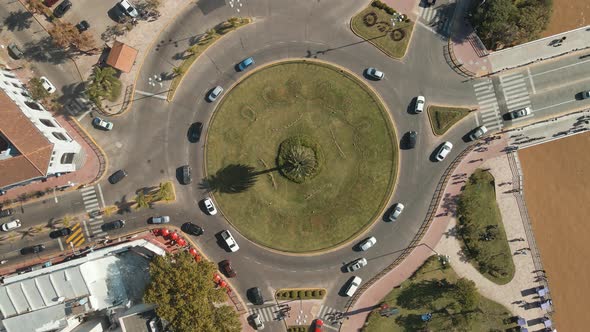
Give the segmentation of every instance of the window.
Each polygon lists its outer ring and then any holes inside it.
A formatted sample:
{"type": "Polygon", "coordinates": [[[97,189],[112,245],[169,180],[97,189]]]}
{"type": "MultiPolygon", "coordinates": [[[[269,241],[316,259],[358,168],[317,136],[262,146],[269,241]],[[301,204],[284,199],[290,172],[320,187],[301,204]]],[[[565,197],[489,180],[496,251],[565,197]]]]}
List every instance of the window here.
{"type": "Polygon", "coordinates": [[[64,153],[61,158],[61,164],[72,164],[75,154],[73,153],[64,153]]]}
{"type": "Polygon", "coordinates": [[[4,73],[4,76],[11,78],[17,78],[15,76],[10,74],[4,73]]]}
{"type": "Polygon", "coordinates": [[[15,83],[11,83],[14,87],[21,88],[21,86],[15,83]]]}
{"type": "Polygon", "coordinates": [[[42,110],[40,106],[36,103],[31,101],[25,101],[24,103],[30,108],[34,110],[42,111],[40,110],[42,110]]]}
{"type": "Polygon", "coordinates": [[[30,97],[30,96],[26,91],[22,91],[24,92],[21,92],[21,95],[26,97],[30,97]]]}
{"type": "Polygon", "coordinates": [[[40,122],[44,125],[48,127],[56,127],[54,123],[51,120],[47,119],[40,119],[40,122]]]}
{"type": "Polygon", "coordinates": [[[68,141],[68,136],[67,138],[64,134],[57,132],[52,132],[53,136],[58,139],[64,141],[68,141]]]}

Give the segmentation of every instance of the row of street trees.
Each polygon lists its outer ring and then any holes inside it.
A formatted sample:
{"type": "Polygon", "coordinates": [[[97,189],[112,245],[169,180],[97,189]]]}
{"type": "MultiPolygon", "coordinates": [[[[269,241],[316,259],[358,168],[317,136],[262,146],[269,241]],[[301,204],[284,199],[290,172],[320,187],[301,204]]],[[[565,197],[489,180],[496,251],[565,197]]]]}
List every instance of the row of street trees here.
{"type": "Polygon", "coordinates": [[[487,48],[491,50],[495,50],[534,40],[547,27],[552,11],[552,0],[525,0],[521,1],[511,0],[486,0],[478,3],[473,9],[471,13],[471,22],[475,29],[479,37],[487,48]]]}

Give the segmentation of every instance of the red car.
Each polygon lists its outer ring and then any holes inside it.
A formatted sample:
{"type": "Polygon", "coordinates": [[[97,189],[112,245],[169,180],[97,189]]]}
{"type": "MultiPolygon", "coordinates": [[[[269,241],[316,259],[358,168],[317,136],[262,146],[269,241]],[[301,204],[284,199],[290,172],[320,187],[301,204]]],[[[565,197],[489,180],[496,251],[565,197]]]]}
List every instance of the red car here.
{"type": "Polygon", "coordinates": [[[317,332],[321,332],[322,331],[323,321],[320,319],[316,319],[315,322],[315,330],[313,331],[317,332]]]}
{"type": "Polygon", "coordinates": [[[224,260],[220,262],[220,266],[223,273],[229,278],[237,277],[236,276],[237,274],[236,273],[232,266],[230,261],[228,260],[224,260]]]}

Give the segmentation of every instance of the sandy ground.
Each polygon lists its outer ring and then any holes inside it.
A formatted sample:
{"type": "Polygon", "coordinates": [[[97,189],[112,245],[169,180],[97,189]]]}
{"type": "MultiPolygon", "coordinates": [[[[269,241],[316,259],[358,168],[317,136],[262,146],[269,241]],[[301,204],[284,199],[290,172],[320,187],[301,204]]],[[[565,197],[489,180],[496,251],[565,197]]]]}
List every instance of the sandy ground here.
{"type": "Polygon", "coordinates": [[[541,37],[546,37],[585,26],[590,24],[590,1],[586,0],[553,0],[553,12],[547,29],[541,35],[541,37]]]}
{"type": "Polygon", "coordinates": [[[590,154],[588,148],[590,144],[590,132],[525,149],[518,152],[524,175],[524,194],[534,232],[548,280],[551,294],[556,310],[554,318],[559,331],[581,331],[590,325],[590,316],[586,313],[590,303],[590,246],[588,242],[590,238],[590,222],[588,218],[590,214],[590,154]]]}

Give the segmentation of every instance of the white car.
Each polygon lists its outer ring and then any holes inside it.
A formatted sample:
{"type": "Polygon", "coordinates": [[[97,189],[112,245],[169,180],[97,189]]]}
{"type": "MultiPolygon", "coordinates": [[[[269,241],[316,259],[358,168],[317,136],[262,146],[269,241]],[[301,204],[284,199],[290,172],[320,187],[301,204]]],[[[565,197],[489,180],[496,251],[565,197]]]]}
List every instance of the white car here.
{"type": "Polygon", "coordinates": [[[345,292],[346,296],[352,297],[354,294],[357,290],[362,282],[362,280],[360,277],[354,276],[350,282],[345,292]]]}
{"type": "Polygon", "coordinates": [[[446,157],[451,151],[453,147],[453,145],[451,142],[447,141],[445,142],[444,142],[438,150],[437,154],[436,155],[436,160],[441,161],[443,161],[446,157]]]}
{"type": "Polygon", "coordinates": [[[223,93],[224,89],[220,86],[216,86],[210,93],[208,96],[208,100],[211,102],[213,102],[223,93]]]}
{"type": "Polygon", "coordinates": [[[586,90],[588,91],[582,91],[581,94],[581,98],[584,99],[590,99],[590,90],[586,90]]]}
{"type": "Polygon", "coordinates": [[[488,129],[483,125],[479,127],[478,127],[475,129],[473,131],[469,136],[469,137],[472,141],[476,140],[480,138],[488,132],[488,129]]]}
{"type": "Polygon", "coordinates": [[[530,107],[527,107],[520,109],[509,112],[507,116],[508,116],[508,119],[513,120],[519,118],[524,117],[531,114],[531,109],[530,107]]]}
{"type": "Polygon", "coordinates": [[[208,213],[211,215],[216,215],[217,213],[216,207],[215,206],[213,202],[210,198],[205,198],[204,201],[203,201],[208,213]]]}
{"type": "Polygon", "coordinates": [[[346,269],[347,269],[348,272],[352,272],[357,270],[367,265],[368,262],[367,262],[366,258],[361,258],[357,259],[348,264],[346,269]]]}
{"type": "Polygon", "coordinates": [[[231,252],[235,252],[239,250],[239,247],[235,240],[231,234],[229,230],[224,230],[221,234],[221,236],[227,245],[231,252]]]}
{"type": "Polygon", "coordinates": [[[388,219],[392,222],[398,219],[398,218],[404,209],[406,207],[401,203],[396,203],[393,207],[388,219]]]}
{"type": "Polygon", "coordinates": [[[375,237],[369,237],[360,243],[359,246],[360,250],[365,251],[369,249],[377,243],[375,242],[377,242],[375,237]]]}
{"type": "Polygon", "coordinates": [[[367,75],[371,78],[376,80],[380,80],[384,78],[384,73],[376,69],[376,68],[371,67],[366,70],[367,75]]]}
{"type": "Polygon", "coordinates": [[[424,109],[425,103],[425,97],[423,96],[418,96],[416,99],[415,110],[414,108],[415,113],[422,113],[424,109]]]}
{"type": "Polygon", "coordinates": [[[251,315],[251,319],[254,326],[255,326],[256,330],[261,330],[265,327],[259,315],[260,314],[255,313],[251,315]]]}
{"type": "Polygon", "coordinates": [[[92,122],[95,127],[101,128],[105,130],[112,130],[113,126],[113,123],[102,119],[99,117],[95,117],[92,122]]]}
{"type": "Polygon", "coordinates": [[[151,219],[151,223],[154,224],[158,224],[169,223],[170,221],[170,217],[168,216],[159,216],[155,217],[152,217],[151,219]]]}
{"type": "Polygon", "coordinates": [[[56,90],[55,86],[45,77],[43,76],[39,78],[43,87],[49,94],[53,94],[56,90]]]}
{"type": "Polygon", "coordinates": [[[121,0],[118,4],[125,13],[129,16],[133,18],[135,18],[139,16],[139,14],[137,10],[126,0],[121,0]]]}
{"type": "Polygon", "coordinates": [[[21,223],[19,219],[16,219],[12,221],[7,223],[2,224],[1,229],[6,232],[21,227],[21,223]]]}

